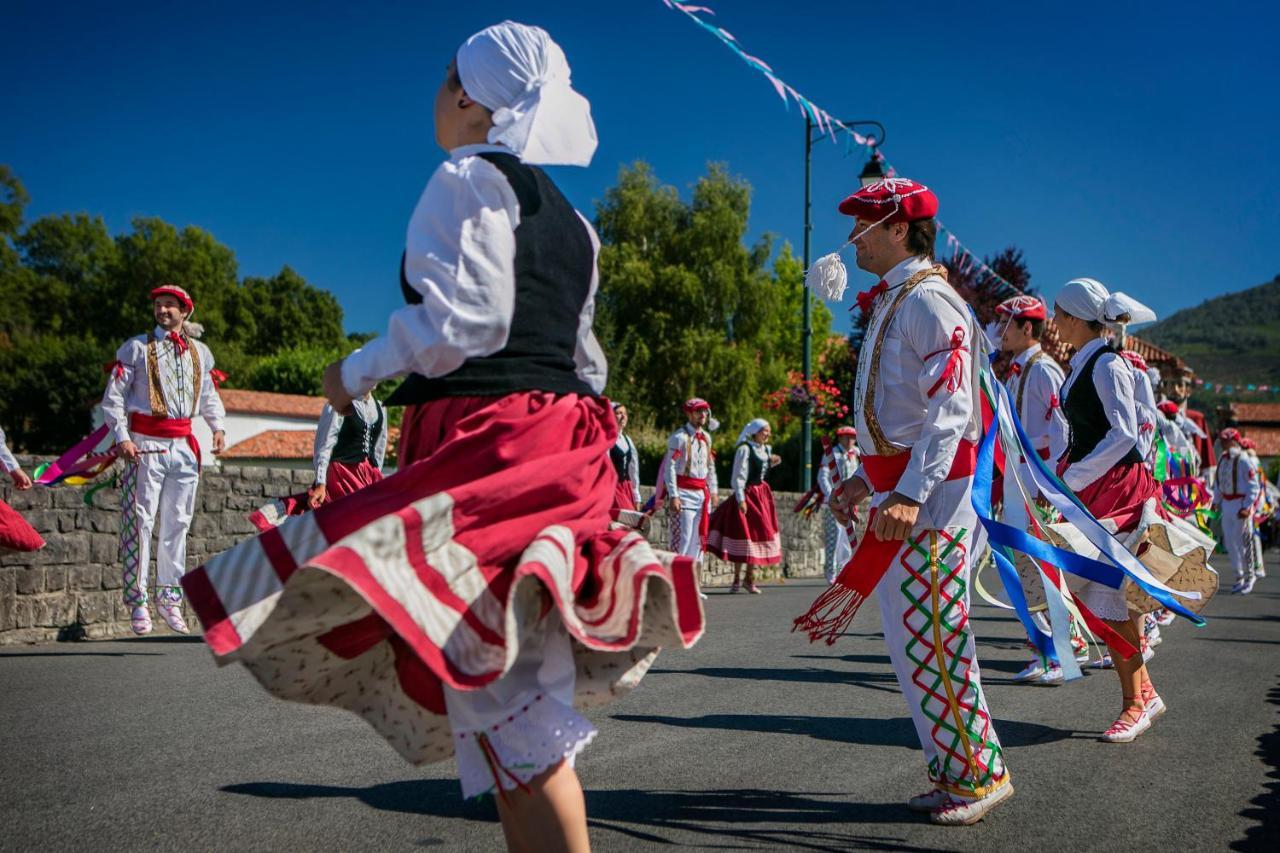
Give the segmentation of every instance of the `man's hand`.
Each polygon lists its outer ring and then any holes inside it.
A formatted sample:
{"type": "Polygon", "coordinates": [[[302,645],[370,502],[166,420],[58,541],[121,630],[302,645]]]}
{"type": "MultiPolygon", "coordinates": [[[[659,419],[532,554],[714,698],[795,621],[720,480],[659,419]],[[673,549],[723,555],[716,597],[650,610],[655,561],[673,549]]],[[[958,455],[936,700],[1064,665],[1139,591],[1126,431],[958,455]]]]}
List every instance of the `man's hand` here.
{"type": "Polygon", "coordinates": [[[681,511],[681,502],[678,495],[673,495],[667,499],[667,507],[671,512],[678,513],[681,511]]]}
{"type": "Polygon", "coordinates": [[[353,398],[347,391],[343,383],[341,374],[343,361],[339,360],[331,364],[326,368],[323,379],[323,393],[337,413],[344,416],[350,415],[353,410],[353,398]]]}
{"type": "Polygon", "coordinates": [[[870,494],[870,489],[864,481],[857,477],[851,477],[841,483],[832,490],[829,504],[833,514],[841,524],[847,524],[856,512],[857,505],[870,494]]]}
{"type": "Polygon", "coordinates": [[[139,458],[139,452],[135,443],[130,440],[126,440],[118,443],[119,456],[129,463],[136,463],[139,458]]]}
{"type": "Polygon", "coordinates": [[[311,509],[318,509],[324,502],[327,494],[326,485],[322,483],[316,483],[308,491],[308,503],[311,509]]]}
{"type": "Polygon", "coordinates": [[[214,432],[213,431],[212,440],[213,440],[212,451],[215,455],[221,454],[225,449],[225,431],[219,430],[214,432]]]}
{"type": "Polygon", "coordinates": [[[1250,517],[1251,513],[1251,508],[1246,507],[1238,511],[1237,517],[1243,519],[1250,517]]]}
{"type": "Polygon", "coordinates": [[[920,504],[894,491],[877,509],[873,530],[874,535],[882,541],[902,541],[909,537],[915,525],[919,510],[920,504]]]}
{"type": "Polygon", "coordinates": [[[30,477],[20,467],[10,472],[10,476],[17,490],[26,490],[32,488],[33,483],[30,477]]]}

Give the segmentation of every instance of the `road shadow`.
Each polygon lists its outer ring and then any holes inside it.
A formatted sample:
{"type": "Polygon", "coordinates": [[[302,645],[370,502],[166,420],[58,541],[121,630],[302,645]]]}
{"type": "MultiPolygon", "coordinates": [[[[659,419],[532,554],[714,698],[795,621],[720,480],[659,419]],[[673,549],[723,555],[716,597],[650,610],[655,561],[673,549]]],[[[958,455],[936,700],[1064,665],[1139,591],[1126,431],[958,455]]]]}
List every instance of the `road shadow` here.
{"type": "Polygon", "coordinates": [[[1200,641],[1227,643],[1246,644],[1280,645],[1280,640],[1266,640],[1238,638],[1205,637],[1201,636],[1193,638],[1200,641]]]}
{"type": "MultiPolygon", "coordinates": [[[[897,802],[851,802],[845,792],[821,793],[736,789],[701,791],[655,791],[628,789],[586,791],[588,825],[595,831],[610,831],[651,845],[688,846],[687,834],[708,836],[707,846],[737,848],[745,846],[816,851],[840,851],[852,849],[908,851],[937,850],[908,844],[900,837],[877,837],[840,831],[839,827],[851,825],[920,823],[922,819],[897,802]]],[[[222,787],[224,793],[280,800],[302,800],[324,798],[353,799],[375,810],[490,823],[498,820],[492,796],[466,801],[461,798],[458,783],[452,780],[403,780],[363,788],[276,782],[249,782],[222,787]]]]}
{"type": "MultiPolygon", "coordinates": [[[[1267,767],[1266,777],[1271,780],[1264,785],[1264,792],[1250,800],[1250,806],[1240,812],[1240,816],[1256,821],[1256,825],[1246,830],[1245,837],[1231,844],[1230,849],[1237,851],[1274,851],[1280,848],[1280,723],[1270,731],[1258,737],[1258,746],[1255,753],[1267,767]]],[[[1280,705],[1280,684],[1269,689],[1267,700],[1270,705],[1280,705]]]]}
{"type": "Polygon", "coordinates": [[[861,687],[888,692],[898,692],[896,677],[892,672],[852,672],[829,668],[759,668],[737,667],[702,667],[678,671],[682,674],[707,677],[759,681],[775,681],[791,683],[836,684],[861,687]]]}
{"type": "Polygon", "coordinates": [[[162,652],[112,652],[108,651],[96,652],[72,651],[59,651],[55,652],[0,652],[0,660],[8,658],[45,658],[74,656],[105,657],[148,656],[161,656],[162,652]]]}
{"type": "MultiPolygon", "coordinates": [[[[877,718],[821,717],[792,715],[712,714],[688,718],[656,715],[636,715],[618,714],[611,719],[627,722],[649,723],[684,728],[757,732],[767,734],[789,734],[848,744],[899,747],[916,751],[920,747],[910,718],[877,718]]],[[[995,729],[1003,746],[1014,747],[1047,744],[1083,736],[1071,730],[1059,729],[1037,723],[996,719],[995,729]]]]}

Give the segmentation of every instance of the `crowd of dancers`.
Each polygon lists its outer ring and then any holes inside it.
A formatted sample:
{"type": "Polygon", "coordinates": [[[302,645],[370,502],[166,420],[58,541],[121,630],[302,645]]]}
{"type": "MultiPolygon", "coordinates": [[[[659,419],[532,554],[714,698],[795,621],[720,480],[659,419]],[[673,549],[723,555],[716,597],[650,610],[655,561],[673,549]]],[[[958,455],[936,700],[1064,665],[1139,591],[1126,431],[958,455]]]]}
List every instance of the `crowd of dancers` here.
{"type": "MultiPolygon", "coordinates": [[[[150,587],[161,619],[185,633],[182,603],[188,600],[219,663],[240,662],[276,697],[345,708],[360,715],[411,763],[456,759],[464,797],[493,793],[511,850],[587,850],[586,812],[574,760],[598,733],[580,710],[622,696],[638,684],[661,648],[690,648],[705,630],[699,567],[704,551],[734,564],[731,592],[760,593],[758,569],[784,559],[769,471],[778,465],[767,420],[753,419],[738,432],[724,501],[717,478],[711,405],[698,397],[683,403],[684,424],[670,436],[650,504],[642,502],[637,447],[626,434],[627,409],[602,397],[608,365],[592,331],[599,239],[539,165],[587,165],[597,144],[588,102],[573,89],[565,55],[544,30],[507,21],[474,34],[451,56],[433,105],[437,141],[449,154],[431,178],[409,222],[399,274],[405,305],[390,316],[387,333],[326,369],[313,487],[254,512],[258,535],[184,573],[201,460],[190,422],[205,419],[217,454],[226,442],[213,355],[198,338],[193,295],[173,284],[152,290],[155,328],[121,346],[104,394],[105,431],[123,465],[121,546],[125,595],[137,634],[151,632],[150,587]],[[386,405],[404,407],[397,473],[383,478],[388,415],[370,393],[379,382],[404,378],[386,405]],[[667,516],[668,550],[653,549],[642,530],[657,511],[667,516]],[[149,581],[151,540],[158,526],[155,584],[149,581]]],[[[1264,570],[1254,524],[1275,502],[1246,437],[1224,429],[1217,465],[1202,417],[1158,393],[1159,382],[1123,344],[1128,326],[1156,318],[1143,304],[1088,277],[1067,282],[1049,305],[1022,295],[1000,305],[996,324],[983,328],[933,258],[938,198],[926,185],[896,176],[859,189],[842,202],[858,267],[878,280],[857,298],[868,319],[853,391],[853,421],[827,437],[815,487],[795,509],[820,513],[827,588],[790,628],[834,644],[875,591],[888,654],[919,739],[929,786],[906,803],[938,825],[971,825],[1013,794],[1012,778],[982,684],[969,608],[985,562],[1003,590],[990,599],[1017,612],[1035,656],[1018,680],[1061,685],[1078,675],[1092,636],[1118,677],[1120,711],[1101,739],[1129,743],[1169,709],[1146,666],[1160,626],[1179,615],[1195,621],[1218,587],[1209,519],[1216,512],[1239,594],[1249,594],[1264,570]],[[1073,354],[1065,367],[1040,345],[1050,319],[1073,354]]],[[[89,464],[72,451],[35,479],[49,485],[89,464]]],[[[0,461],[21,489],[33,483],[2,445],[0,461]]]]}

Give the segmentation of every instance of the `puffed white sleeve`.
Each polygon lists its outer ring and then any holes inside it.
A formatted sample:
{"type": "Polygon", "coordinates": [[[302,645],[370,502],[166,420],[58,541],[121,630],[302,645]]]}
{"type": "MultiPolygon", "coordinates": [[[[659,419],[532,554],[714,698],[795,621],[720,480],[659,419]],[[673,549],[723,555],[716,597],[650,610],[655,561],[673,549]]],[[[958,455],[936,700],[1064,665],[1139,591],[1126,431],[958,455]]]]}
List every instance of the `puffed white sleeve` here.
{"type": "Polygon", "coordinates": [[[101,403],[105,422],[108,427],[115,442],[119,443],[131,440],[127,407],[127,397],[138,367],[137,363],[139,358],[145,358],[145,346],[136,340],[128,340],[118,349],[115,362],[110,366],[106,388],[101,403]]]}
{"type": "Polygon", "coordinates": [[[731,487],[733,495],[737,499],[739,506],[745,507],[745,490],[748,474],[748,460],[751,453],[750,444],[744,443],[737,447],[734,454],[731,473],[731,487]]]}
{"type": "Polygon", "coordinates": [[[1056,459],[1055,452],[1059,454],[1065,450],[1069,431],[1068,424],[1061,405],[1061,389],[1064,379],[1063,373],[1053,367],[1045,366],[1044,369],[1034,371],[1034,383],[1027,389],[1034,405],[1028,409],[1032,416],[1040,418],[1047,423],[1047,430],[1051,460],[1056,459]]]}
{"type": "Polygon", "coordinates": [[[381,471],[384,465],[389,438],[389,431],[385,407],[379,402],[375,401],[376,410],[382,421],[382,428],[375,444],[374,453],[374,463],[377,469],[381,471]]]}
{"type": "Polygon", "coordinates": [[[678,463],[687,446],[687,434],[683,431],[678,431],[669,438],[667,451],[662,464],[662,476],[667,496],[674,497],[678,495],[677,478],[678,463]]]}
{"type": "Polygon", "coordinates": [[[16,459],[13,454],[7,446],[5,433],[0,427],[0,467],[6,474],[15,471],[20,467],[16,459]]]}
{"type": "Polygon", "coordinates": [[[458,162],[446,161],[436,170],[420,199],[407,229],[403,273],[409,285],[423,298],[420,303],[407,305],[392,313],[386,333],[352,353],[343,361],[342,380],[348,393],[358,398],[381,381],[414,372],[430,377],[443,376],[457,369],[468,358],[493,354],[506,345],[515,307],[515,232],[520,220],[518,201],[507,179],[494,165],[479,157],[467,157],[458,162]]]}
{"type": "Polygon", "coordinates": [[[333,450],[336,444],[343,419],[327,402],[323,408],[316,430],[313,452],[314,484],[325,484],[333,450]]]}
{"type": "Polygon", "coordinates": [[[593,248],[592,276],[588,297],[580,316],[574,357],[577,375],[597,394],[602,394],[607,382],[607,359],[593,331],[595,300],[599,284],[598,259],[600,245],[598,236],[590,222],[579,213],[579,217],[588,231],[593,248]]]}
{"type": "Polygon", "coordinates": [[[817,485],[825,500],[829,500],[832,491],[835,485],[833,475],[833,470],[836,466],[834,455],[834,451],[827,451],[820,460],[817,476],[817,485]]]}
{"type": "Polygon", "coordinates": [[[1092,377],[1110,427],[1104,437],[1087,456],[1067,468],[1062,479],[1072,490],[1079,491],[1097,480],[1113,467],[1131,450],[1138,446],[1138,422],[1135,395],[1135,374],[1127,361],[1117,354],[1105,354],[1095,362],[1092,377]]]}
{"type": "Polygon", "coordinates": [[[218,388],[212,377],[212,372],[215,366],[215,361],[211,351],[201,344],[202,370],[199,411],[201,416],[209,427],[212,432],[220,432],[225,431],[225,408],[220,396],[218,388]]]}
{"type": "Polygon", "coordinates": [[[910,460],[895,489],[900,494],[919,503],[924,503],[949,472],[972,415],[974,391],[971,387],[971,326],[968,317],[941,294],[924,290],[918,299],[908,298],[901,307],[899,315],[906,340],[924,364],[917,378],[917,384],[926,401],[925,427],[919,441],[912,447],[910,460]]]}
{"type": "Polygon", "coordinates": [[[637,507],[642,504],[642,500],[639,485],[639,466],[638,453],[634,442],[627,436],[627,440],[630,450],[628,466],[628,474],[632,485],[633,499],[637,507]]]}

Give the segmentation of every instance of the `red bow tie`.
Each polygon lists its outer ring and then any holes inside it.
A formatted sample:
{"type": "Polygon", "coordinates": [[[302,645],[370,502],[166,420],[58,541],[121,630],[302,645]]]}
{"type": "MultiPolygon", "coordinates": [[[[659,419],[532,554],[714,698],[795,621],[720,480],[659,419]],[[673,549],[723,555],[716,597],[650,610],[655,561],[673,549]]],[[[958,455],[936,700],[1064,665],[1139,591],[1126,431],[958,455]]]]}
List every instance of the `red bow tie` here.
{"type": "Polygon", "coordinates": [[[183,354],[188,350],[189,346],[185,338],[175,331],[170,331],[166,338],[171,341],[177,354],[183,354]]]}
{"type": "Polygon", "coordinates": [[[1018,376],[1022,371],[1021,365],[1017,363],[1011,364],[1010,374],[1014,376],[1018,376]]]}
{"type": "Polygon", "coordinates": [[[888,285],[883,279],[869,290],[861,292],[857,295],[857,305],[860,311],[864,313],[870,312],[875,299],[880,295],[888,290],[888,285]]]}

